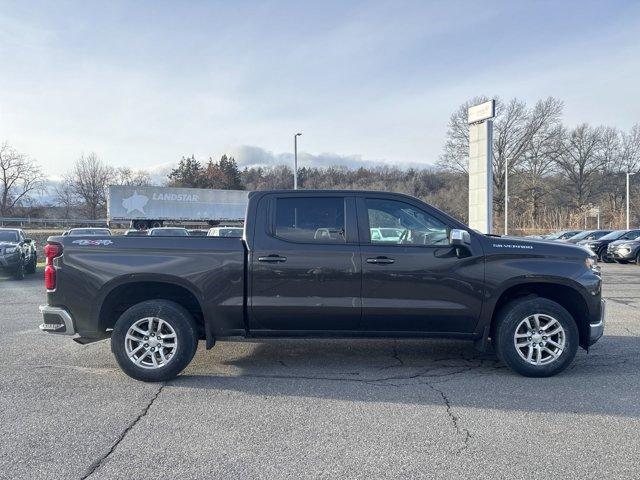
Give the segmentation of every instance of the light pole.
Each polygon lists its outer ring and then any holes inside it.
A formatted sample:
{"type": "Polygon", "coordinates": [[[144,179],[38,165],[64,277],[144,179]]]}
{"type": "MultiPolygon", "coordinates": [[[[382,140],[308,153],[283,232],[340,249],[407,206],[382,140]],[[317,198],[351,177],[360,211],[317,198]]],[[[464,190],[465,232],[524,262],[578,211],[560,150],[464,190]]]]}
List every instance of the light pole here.
{"type": "Polygon", "coordinates": [[[630,228],[630,199],[629,201],[630,195],[630,176],[634,175],[639,172],[635,172],[633,173],[627,172],[626,175],[626,229],[629,230],[630,228]]]}
{"type": "Polygon", "coordinates": [[[303,134],[301,133],[296,133],[294,136],[294,190],[297,190],[298,186],[296,185],[298,184],[297,179],[298,171],[297,150],[297,138],[303,134]]]}

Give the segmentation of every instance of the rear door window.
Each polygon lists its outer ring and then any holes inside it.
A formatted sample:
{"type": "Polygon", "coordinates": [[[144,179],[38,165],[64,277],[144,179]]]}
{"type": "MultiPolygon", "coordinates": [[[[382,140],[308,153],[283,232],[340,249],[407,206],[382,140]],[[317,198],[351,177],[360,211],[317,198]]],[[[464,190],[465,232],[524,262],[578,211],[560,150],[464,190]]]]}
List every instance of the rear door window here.
{"type": "Polygon", "coordinates": [[[345,243],[345,203],[343,197],[293,197],[291,198],[278,198],[276,202],[275,235],[284,240],[307,243],[345,243]]]}

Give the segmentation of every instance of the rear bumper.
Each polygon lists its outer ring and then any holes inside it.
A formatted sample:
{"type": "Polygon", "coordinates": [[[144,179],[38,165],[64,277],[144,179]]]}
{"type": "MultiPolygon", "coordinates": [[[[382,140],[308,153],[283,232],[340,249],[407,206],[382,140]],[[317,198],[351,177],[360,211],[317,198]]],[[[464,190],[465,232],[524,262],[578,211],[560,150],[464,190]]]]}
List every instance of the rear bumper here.
{"type": "Polygon", "coordinates": [[[47,305],[43,305],[38,308],[43,316],[43,323],[39,326],[40,330],[45,332],[66,335],[75,335],[76,331],[73,319],[67,310],[58,307],[54,307],[47,305]]]}
{"type": "Polygon", "coordinates": [[[606,301],[601,299],[600,321],[594,324],[590,324],[589,339],[589,346],[595,343],[603,336],[605,325],[605,319],[606,301]]]}

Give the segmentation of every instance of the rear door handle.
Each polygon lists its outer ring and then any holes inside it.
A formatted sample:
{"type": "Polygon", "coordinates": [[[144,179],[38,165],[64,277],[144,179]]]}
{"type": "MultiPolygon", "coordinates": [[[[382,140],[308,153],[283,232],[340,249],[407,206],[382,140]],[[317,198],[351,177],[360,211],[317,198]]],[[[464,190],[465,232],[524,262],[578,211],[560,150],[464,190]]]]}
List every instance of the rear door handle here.
{"type": "Polygon", "coordinates": [[[287,257],[282,256],[275,254],[271,254],[273,255],[258,257],[258,261],[261,262],[272,263],[285,262],[287,259],[287,257]]]}
{"type": "Polygon", "coordinates": [[[387,257],[380,256],[380,257],[371,258],[367,258],[367,263],[374,264],[391,264],[395,262],[395,260],[387,257]]]}

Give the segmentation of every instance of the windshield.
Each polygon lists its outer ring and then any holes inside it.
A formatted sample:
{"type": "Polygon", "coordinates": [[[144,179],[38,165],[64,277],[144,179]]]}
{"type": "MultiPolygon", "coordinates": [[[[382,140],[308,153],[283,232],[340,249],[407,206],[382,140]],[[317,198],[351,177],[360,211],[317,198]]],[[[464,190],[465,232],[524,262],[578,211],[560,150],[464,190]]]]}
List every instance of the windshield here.
{"type": "Polygon", "coordinates": [[[585,232],[581,232],[569,238],[569,240],[580,240],[584,239],[588,236],[594,233],[594,231],[583,231],[585,232]]]}
{"type": "Polygon", "coordinates": [[[151,230],[150,233],[151,236],[188,236],[188,233],[186,229],[158,229],[156,230],[151,230]]]}
{"type": "Polygon", "coordinates": [[[619,230],[617,231],[613,231],[600,238],[603,240],[615,240],[621,237],[621,236],[625,234],[626,230],[619,230]]]}
{"type": "Polygon", "coordinates": [[[640,230],[635,230],[627,233],[623,236],[622,235],[621,239],[628,240],[636,240],[639,236],[640,238],[640,230]]]}
{"type": "Polygon", "coordinates": [[[69,235],[72,236],[102,236],[107,235],[107,236],[111,235],[111,231],[107,229],[91,228],[85,229],[76,229],[70,230],[69,235]]]}
{"type": "Polygon", "coordinates": [[[17,243],[18,241],[18,235],[16,231],[0,231],[0,242],[10,242],[17,243]]]}

